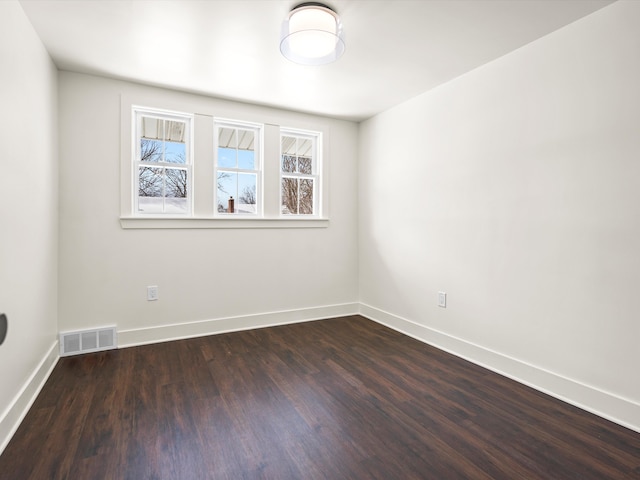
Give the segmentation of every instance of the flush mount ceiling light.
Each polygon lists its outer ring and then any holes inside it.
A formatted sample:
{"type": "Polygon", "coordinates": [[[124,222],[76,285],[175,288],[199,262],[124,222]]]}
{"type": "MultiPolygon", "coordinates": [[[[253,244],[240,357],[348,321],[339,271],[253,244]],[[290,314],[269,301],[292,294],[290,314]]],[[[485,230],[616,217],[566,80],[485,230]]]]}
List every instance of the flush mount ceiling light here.
{"type": "Polygon", "coordinates": [[[281,39],[280,50],[284,57],[296,63],[304,65],[323,65],[337,60],[343,53],[345,48],[342,24],[336,12],[325,4],[314,2],[305,2],[293,8],[283,23],[281,39]]]}

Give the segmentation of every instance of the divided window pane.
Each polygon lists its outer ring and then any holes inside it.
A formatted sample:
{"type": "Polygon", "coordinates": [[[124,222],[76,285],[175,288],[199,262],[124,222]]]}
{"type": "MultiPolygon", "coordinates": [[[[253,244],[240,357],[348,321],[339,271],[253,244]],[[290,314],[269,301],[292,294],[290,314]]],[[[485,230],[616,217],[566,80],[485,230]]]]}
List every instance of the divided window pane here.
{"type": "Polygon", "coordinates": [[[319,179],[317,163],[316,143],[320,135],[310,133],[303,136],[285,133],[281,135],[281,215],[313,215],[318,213],[317,200],[318,183],[319,179]]]}
{"type": "Polygon", "coordinates": [[[165,161],[171,163],[186,164],[186,145],[182,142],[173,142],[165,141],[165,161]]]}
{"type": "Polygon", "coordinates": [[[310,215],[314,214],[314,179],[307,179],[287,177],[282,177],[282,214],[310,215]]]}
{"type": "Polygon", "coordinates": [[[140,145],[141,150],[140,155],[140,162],[161,162],[163,155],[163,143],[162,141],[146,139],[147,138],[141,138],[140,145]]]}
{"type": "Polygon", "coordinates": [[[189,157],[190,131],[190,118],[185,115],[184,119],[171,115],[166,115],[136,110],[137,128],[136,137],[139,148],[136,158],[137,213],[144,214],[190,214],[191,181],[191,161],[189,157]]]}
{"type": "Polygon", "coordinates": [[[255,215],[260,212],[259,198],[260,182],[261,177],[258,141],[259,137],[259,127],[244,128],[244,126],[229,124],[218,124],[217,130],[216,185],[216,193],[217,213],[222,214],[248,214],[255,215]]]}
{"type": "Polygon", "coordinates": [[[183,214],[188,213],[189,183],[188,172],[186,169],[143,166],[139,167],[138,192],[138,211],[141,213],[164,213],[183,214]]]}
{"type": "MultiPolygon", "coordinates": [[[[198,150],[213,148],[214,157],[213,172],[208,174],[210,180],[193,178],[200,172],[206,172],[207,168],[194,167],[193,146],[199,141],[192,136],[194,115],[133,106],[132,112],[135,123],[131,166],[130,203],[133,215],[160,215],[189,216],[193,214],[194,202],[198,202],[196,209],[200,214],[223,218],[230,216],[262,217],[265,208],[267,217],[284,216],[321,216],[321,133],[281,127],[280,142],[280,158],[270,158],[269,165],[279,169],[279,187],[277,177],[269,177],[270,185],[263,186],[263,125],[248,122],[214,118],[214,145],[203,146],[201,138],[198,150]],[[195,199],[194,194],[194,179],[198,187],[208,191],[195,199]]],[[[207,161],[204,153],[198,162],[207,161]]],[[[272,152],[275,145],[269,145],[267,150],[272,152]]]]}

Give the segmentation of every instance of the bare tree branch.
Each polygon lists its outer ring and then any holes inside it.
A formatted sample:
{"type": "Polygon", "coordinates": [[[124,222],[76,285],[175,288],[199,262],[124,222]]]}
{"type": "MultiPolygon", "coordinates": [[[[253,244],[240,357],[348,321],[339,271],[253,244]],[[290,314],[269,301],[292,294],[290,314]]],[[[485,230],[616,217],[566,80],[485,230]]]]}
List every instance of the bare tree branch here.
{"type": "Polygon", "coordinates": [[[243,191],[239,199],[241,203],[252,205],[256,205],[256,188],[255,184],[250,186],[246,186],[243,191]]]}
{"type": "MultiPolygon", "coordinates": [[[[292,176],[282,178],[282,213],[287,214],[313,214],[313,179],[309,178],[297,178],[292,176]]],[[[305,157],[299,157],[287,155],[282,155],[282,171],[284,174],[291,173],[293,174],[298,173],[311,174],[312,159],[305,157]]]]}

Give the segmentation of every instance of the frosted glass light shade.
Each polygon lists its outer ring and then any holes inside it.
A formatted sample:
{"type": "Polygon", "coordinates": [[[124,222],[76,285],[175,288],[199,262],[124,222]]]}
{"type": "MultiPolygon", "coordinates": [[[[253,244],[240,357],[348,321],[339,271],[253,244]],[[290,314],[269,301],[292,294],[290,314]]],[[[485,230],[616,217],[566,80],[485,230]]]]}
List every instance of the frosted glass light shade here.
{"type": "Polygon", "coordinates": [[[345,47],[342,25],[336,13],[328,7],[320,3],[308,2],[295,7],[285,20],[283,24],[280,48],[282,54],[288,59],[296,63],[304,65],[321,65],[335,61],[343,54],[345,47]]]}

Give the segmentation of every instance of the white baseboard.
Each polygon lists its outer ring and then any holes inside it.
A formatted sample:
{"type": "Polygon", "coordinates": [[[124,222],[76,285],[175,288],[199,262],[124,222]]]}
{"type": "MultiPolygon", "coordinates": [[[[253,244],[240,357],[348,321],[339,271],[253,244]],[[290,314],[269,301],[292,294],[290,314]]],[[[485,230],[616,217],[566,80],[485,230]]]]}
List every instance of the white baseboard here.
{"type": "MultiPolygon", "coordinates": [[[[119,347],[126,347],[273,326],[359,314],[376,322],[512,379],[640,433],[640,405],[636,403],[504,355],[364,304],[349,303],[343,304],[258,314],[239,316],[121,331],[118,332],[119,347]]],[[[58,360],[58,342],[55,341],[0,419],[0,454],[2,453],[32,405],[58,360]]]]}
{"type": "Polygon", "coordinates": [[[44,356],[9,406],[5,411],[0,418],[0,455],[3,452],[24,418],[28,412],[47,379],[48,379],[59,358],[58,351],[58,342],[55,341],[44,356]]]}
{"type": "MultiPolygon", "coordinates": [[[[289,324],[359,314],[359,303],[343,304],[258,314],[230,317],[208,320],[127,330],[118,332],[118,347],[124,347],[155,343],[222,333],[289,324]]],[[[50,348],[10,405],[0,417],[0,454],[2,453],[29,410],[59,359],[57,340],[50,348]]]]}
{"type": "Polygon", "coordinates": [[[428,344],[531,387],[542,392],[635,431],[640,432],[640,404],[554,373],[466,341],[365,304],[360,304],[360,315],[428,344]]]}
{"type": "Polygon", "coordinates": [[[359,314],[359,303],[348,303],[344,304],[256,314],[228,317],[192,322],[118,331],[118,344],[120,348],[168,341],[238,331],[296,323],[359,314]]]}

